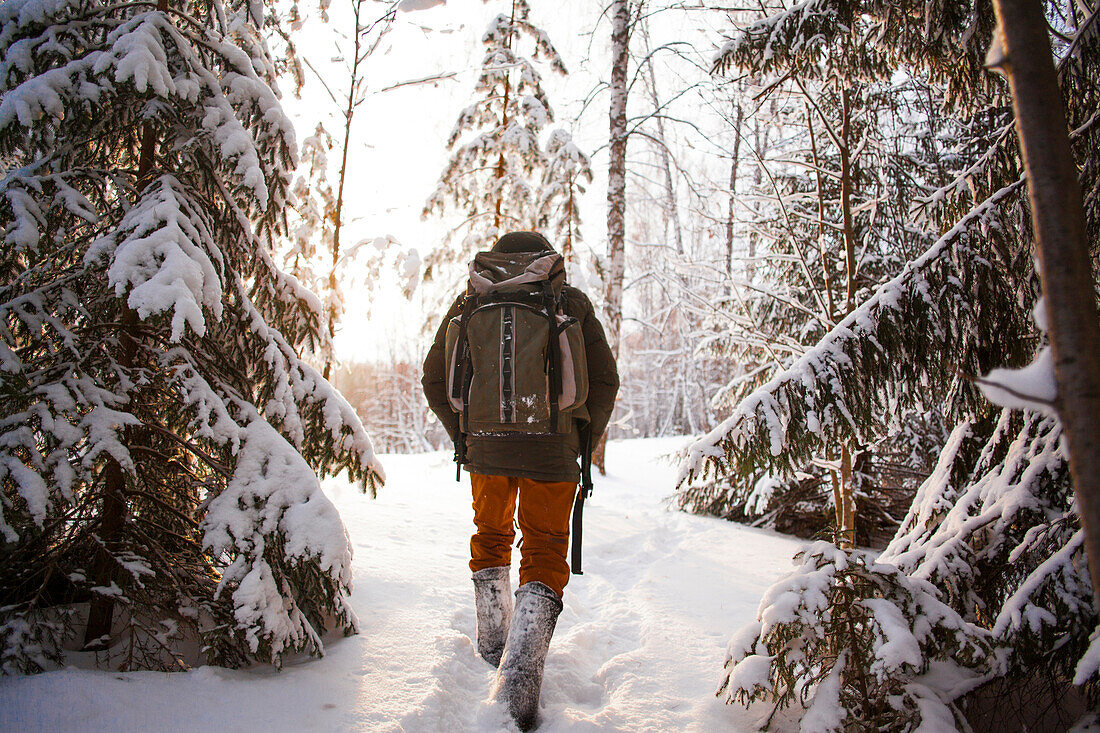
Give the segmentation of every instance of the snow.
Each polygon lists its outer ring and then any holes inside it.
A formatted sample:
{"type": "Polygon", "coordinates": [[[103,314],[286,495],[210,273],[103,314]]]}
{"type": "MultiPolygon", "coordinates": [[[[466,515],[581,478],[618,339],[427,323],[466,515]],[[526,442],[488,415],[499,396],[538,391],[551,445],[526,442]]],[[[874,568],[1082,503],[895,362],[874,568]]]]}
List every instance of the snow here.
{"type": "Polygon", "coordinates": [[[844,719],[844,710],[840,701],[840,696],[847,657],[847,652],[841,652],[833,668],[818,686],[808,709],[801,722],[801,730],[805,733],[822,733],[841,730],[844,719]]]}
{"type": "MultiPolygon", "coordinates": [[[[474,642],[475,616],[467,552],[472,527],[468,481],[456,485],[450,455],[382,456],[390,480],[374,502],[340,477],[324,481],[325,492],[340,511],[354,547],[352,608],[360,621],[360,635],[326,641],[324,659],[291,659],[278,674],[269,667],[238,671],[207,667],[176,674],[98,672],[74,667],[35,676],[0,678],[0,730],[45,731],[221,730],[491,731],[514,730],[501,707],[487,703],[494,671],[477,655],[474,642]]],[[[665,499],[672,490],[675,468],[654,456],[679,449],[682,438],[615,442],[608,444],[609,477],[599,478],[585,513],[585,575],[571,577],[546,666],[540,733],[580,730],[751,731],[769,710],[725,705],[714,694],[731,633],[754,620],[762,592],[787,568],[800,543],[767,531],[666,510],[665,499]]]]}
{"type": "Polygon", "coordinates": [[[1079,661],[1075,670],[1073,685],[1081,685],[1086,683],[1096,672],[1100,665],[1100,633],[1094,631],[1090,638],[1090,643],[1086,652],[1079,661]]]}
{"type": "Polygon", "coordinates": [[[883,598],[867,598],[859,602],[869,609],[882,637],[876,635],[874,652],[876,660],[871,669],[871,673],[888,672],[907,664],[919,668],[923,660],[919,642],[910,630],[913,621],[905,617],[900,609],[891,601],[883,598]]]}
{"type": "Polygon", "coordinates": [[[1057,392],[1054,370],[1053,355],[1050,347],[1046,346],[1039,351],[1032,363],[1020,369],[997,368],[991,371],[978,385],[987,399],[1000,406],[1018,409],[1033,409],[1051,416],[1056,416],[1055,403],[1057,392]]]}
{"type": "Polygon", "coordinates": [[[731,689],[743,689],[750,692],[758,688],[768,688],[773,656],[754,654],[747,656],[735,665],[731,671],[729,684],[731,689]]]}
{"type": "MultiPolygon", "coordinates": [[[[217,594],[230,588],[235,618],[254,655],[265,641],[275,657],[287,649],[323,649],[317,630],[299,608],[294,590],[274,572],[264,557],[266,543],[276,536],[283,538],[282,550],[292,563],[296,558],[315,560],[320,570],[338,583],[340,595],[351,582],[352,546],[336,509],[321,489],[315,474],[303,457],[273,428],[253,411],[252,420],[240,431],[242,443],[235,472],[225,489],[211,501],[203,522],[204,546],[217,556],[234,558],[222,575],[217,594]]],[[[349,625],[355,625],[354,615],[349,615],[349,625]]],[[[344,602],[342,597],[335,602],[342,607],[344,602]]]]}
{"type": "Polygon", "coordinates": [[[957,730],[951,709],[940,700],[935,693],[922,685],[914,683],[905,687],[907,691],[912,697],[919,711],[921,721],[913,733],[942,733],[953,732],[957,730]]]}
{"type": "Polygon", "coordinates": [[[222,313],[222,283],[218,272],[224,266],[205,217],[200,214],[201,208],[189,201],[184,188],[173,176],[165,175],[156,181],[127,213],[117,229],[93,243],[85,259],[89,263],[109,253],[108,279],[118,297],[126,296],[127,303],[143,320],[157,313],[172,312],[171,341],[178,342],[183,336],[186,325],[200,337],[206,334],[205,310],[220,320],[222,313]]]}
{"type": "Polygon", "coordinates": [[[403,12],[411,12],[428,9],[434,7],[445,4],[446,0],[401,0],[397,9],[403,12]]]}
{"type": "MultiPolygon", "coordinates": [[[[996,405],[1016,409],[1032,409],[1052,417],[1057,417],[1056,404],[1058,393],[1055,375],[1052,347],[1048,345],[1041,348],[1030,364],[1019,369],[998,368],[993,370],[977,383],[985,397],[996,405]]],[[[1047,332],[1047,317],[1044,298],[1039,298],[1033,312],[1033,317],[1040,331],[1047,332]]]]}

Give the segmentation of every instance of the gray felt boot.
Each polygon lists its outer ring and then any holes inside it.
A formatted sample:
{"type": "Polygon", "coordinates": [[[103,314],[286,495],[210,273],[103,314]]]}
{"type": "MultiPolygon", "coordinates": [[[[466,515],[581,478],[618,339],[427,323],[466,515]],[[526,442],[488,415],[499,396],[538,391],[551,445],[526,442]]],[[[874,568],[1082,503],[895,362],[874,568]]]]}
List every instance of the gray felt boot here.
{"type": "Polygon", "coordinates": [[[509,566],[485,568],[472,574],[475,591],[477,648],[480,655],[494,667],[498,666],[504,650],[513,609],[513,604],[510,585],[509,566]]]}
{"type": "Polygon", "coordinates": [[[522,585],[516,593],[516,604],[508,637],[492,694],[492,699],[507,703],[510,712],[520,730],[529,731],[536,727],[544,664],[557,619],[563,607],[562,601],[554,591],[541,582],[534,581],[522,585]]]}

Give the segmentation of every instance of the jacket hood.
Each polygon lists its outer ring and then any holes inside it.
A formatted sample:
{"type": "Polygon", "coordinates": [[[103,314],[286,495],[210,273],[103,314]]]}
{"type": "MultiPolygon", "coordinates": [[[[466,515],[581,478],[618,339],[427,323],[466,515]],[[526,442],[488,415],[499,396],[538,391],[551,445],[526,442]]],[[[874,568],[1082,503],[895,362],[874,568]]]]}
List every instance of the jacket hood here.
{"type": "Polygon", "coordinates": [[[547,239],[541,234],[536,232],[520,231],[508,233],[499,238],[490,251],[500,253],[536,252],[545,251],[555,251],[547,239]]]}

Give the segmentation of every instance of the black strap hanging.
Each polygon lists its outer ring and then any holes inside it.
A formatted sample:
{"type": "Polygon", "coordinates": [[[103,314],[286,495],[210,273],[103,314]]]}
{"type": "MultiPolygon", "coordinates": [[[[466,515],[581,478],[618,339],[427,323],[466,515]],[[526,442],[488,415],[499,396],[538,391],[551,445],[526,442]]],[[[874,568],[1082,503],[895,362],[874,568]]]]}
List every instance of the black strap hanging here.
{"type": "Polygon", "coordinates": [[[547,368],[548,390],[551,432],[558,433],[558,423],[559,403],[562,390],[562,380],[560,371],[561,355],[559,340],[557,330],[557,313],[556,300],[552,286],[548,280],[543,282],[543,305],[548,323],[548,346],[547,351],[548,361],[547,368]]]}
{"type": "Polygon", "coordinates": [[[456,482],[461,482],[461,470],[462,466],[465,462],[465,440],[466,434],[460,430],[455,442],[455,453],[454,460],[456,464],[456,482]]]}
{"type": "Polygon", "coordinates": [[[585,424],[580,431],[581,445],[582,449],[581,458],[581,484],[574,503],[572,522],[571,563],[571,573],[577,575],[583,575],[581,557],[584,501],[592,495],[591,460],[592,449],[591,440],[591,429],[589,424],[585,424]]]}
{"type": "Polygon", "coordinates": [[[477,301],[472,293],[467,293],[463,304],[455,355],[457,361],[455,378],[450,386],[452,397],[461,399],[462,403],[459,424],[459,432],[455,442],[456,481],[461,481],[461,469],[466,460],[465,437],[468,430],[468,409],[469,387],[473,371],[467,367],[469,360],[469,352],[467,330],[468,323],[477,301]]]}

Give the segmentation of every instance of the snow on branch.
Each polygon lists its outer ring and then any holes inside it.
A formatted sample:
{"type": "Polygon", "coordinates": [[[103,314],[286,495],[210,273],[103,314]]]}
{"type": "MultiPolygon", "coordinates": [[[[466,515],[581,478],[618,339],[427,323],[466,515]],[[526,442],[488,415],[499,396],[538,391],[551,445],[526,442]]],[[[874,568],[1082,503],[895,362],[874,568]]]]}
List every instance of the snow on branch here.
{"type": "Polygon", "coordinates": [[[797,701],[808,707],[800,722],[802,731],[843,731],[857,723],[875,730],[949,729],[934,724],[953,720],[948,706],[959,693],[959,682],[974,684],[988,674],[990,654],[989,632],[973,625],[941,600],[935,586],[907,575],[891,564],[876,562],[871,552],[840,549],[825,540],[808,545],[796,556],[797,568],[774,583],[762,596],[756,621],[738,631],[729,645],[724,677],[718,693],[731,703],[773,702],[779,710],[797,701]],[[944,690],[944,679],[956,683],[944,690]]]}
{"type": "Polygon", "coordinates": [[[248,194],[261,211],[282,201],[272,199],[272,184],[278,182],[281,190],[289,176],[284,166],[294,167],[296,154],[293,129],[268,81],[260,77],[249,54],[229,40],[208,31],[200,40],[206,49],[215,53],[221,65],[215,75],[193,47],[189,38],[161,11],[147,11],[126,19],[104,18],[103,22],[112,27],[101,47],[36,74],[29,58],[32,43],[40,43],[40,39],[24,39],[12,43],[0,35],[0,51],[15,55],[0,68],[0,131],[17,125],[30,129],[45,117],[56,123],[73,114],[98,115],[111,100],[131,90],[140,95],[151,95],[181,108],[198,107],[203,111],[198,122],[202,133],[238,189],[248,194]]]}
{"type": "Polygon", "coordinates": [[[118,297],[126,297],[127,303],[143,319],[155,314],[171,312],[171,341],[180,341],[186,324],[200,337],[207,333],[203,310],[210,310],[217,321],[222,313],[221,254],[211,234],[209,219],[201,207],[189,200],[181,184],[172,175],[164,175],[147,188],[138,202],[127,211],[118,228],[93,243],[84,260],[91,262],[101,257],[109,259],[108,278],[118,297]]]}
{"type": "MultiPolygon", "coordinates": [[[[1045,554],[1051,546],[1066,548],[1074,545],[1064,449],[1058,420],[1033,412],[1022,413],[1008,409],[1002,411],[990,438],[982,445],[973,445],[979,432],[966,422],[953,432],[935,470],[918,490],[912,507],[880,559],[896,564],[906,572],[947,589],[953,597],[970,598],[984,564],[997,572],[1008,562],[1022,569],[1019,559],[1026,554],[1045,554]]],[[[1008,615],[994,627],[1004,633],[1011,617],[1019,618],[1026,601],[1040,589],[1040,579],[1065,569],[1065,561],[1036,562],[1030,581],[1025,575],[1001,612],[1008,615]]],[[[1081,589],[1081,578],[1063,586],[1081,589]]],[[[1086,589],[1082,598],[1087,602],[1092,592],[1086,589]]],[[[1061,555],[1055,550],[1048,556],[1055,559],[1061,555]]]]}
{"type": "Polygon", "coordinates": [[[320,652],[323,648],[319,632],[299,606],[297,595],[268,559],[273,552],[286,557],[290,564],[308,572],[314,582],[328,582],[337,586],[332,595],[346,625],[354,628],[356,620],[343,594],[351,592],[351,543],[335,507],[321,490],[317,477],[302,455],[254,411],[250,421],[240,432],[241,444],[235,470],[226,488],[212,500],[204,518],[204,547],[217,556],[225,555],[232,559],[222,576],[216,596],[230,588],[238,633],[243,634],[252,654],[261,654],[278,664],[285,650],[320,652]]]}
{"type": "MultiPolygon", "coordinates": [[[[781,373],[742,400],[729,417],[686,450],[678,477],[678,487],[709,476],[719,477],[732,471],[747,477],[761,470],[789,475],[827,443],[868,436],[869,428],[882,420],[882,408],[888,398],[903,406],[918,406],[931,397],[930,384],[958,384],[958,370],[981,373],[974,347],[990,330],[984,324],[995,304],[1011,297],[1001,275],[981,251],[982,236],[998,227],[1007,201],[1022,189],[1022,179],[1000,190],[970,212],[928,250],[835,327],[819,343],[781,373]],[[947,364],[941,356],[946,353],[970,354],[968,363],[947,364]]],[[[681,491],[680,503],[694,501],[681,491]]]]}
{"type": "Polygon", "coordinates": [[[790,67],[790,61],[799,55],[807,54],[816,46],[828,46],[829,40],[826,31],[835,27],[840,21],[832,0],[804,0],[788,8],[753,23],[722,46],[711,63],[715,72],[724,73],[732,66],[750,66],[765,71],[790,67]]]}
{"type": "Polygon", "coordinates": [[[262,414],[296,447],[315,458],[313,467],[324,475],[338,465],[346,465],[350,479],[358,481],[373,494],[385,480],[385,474],[374,452],[372,443],[356,412],[345,399],[319,372],[297,356],[296,352],[279,331],[268,324],[259,309],[248,300],[243,282],[238,281],[236,288],[245,319],[242,325],[247,335],[240,358],[247,363],[259,355],[266,375],[260,394],[262,414]]]}

